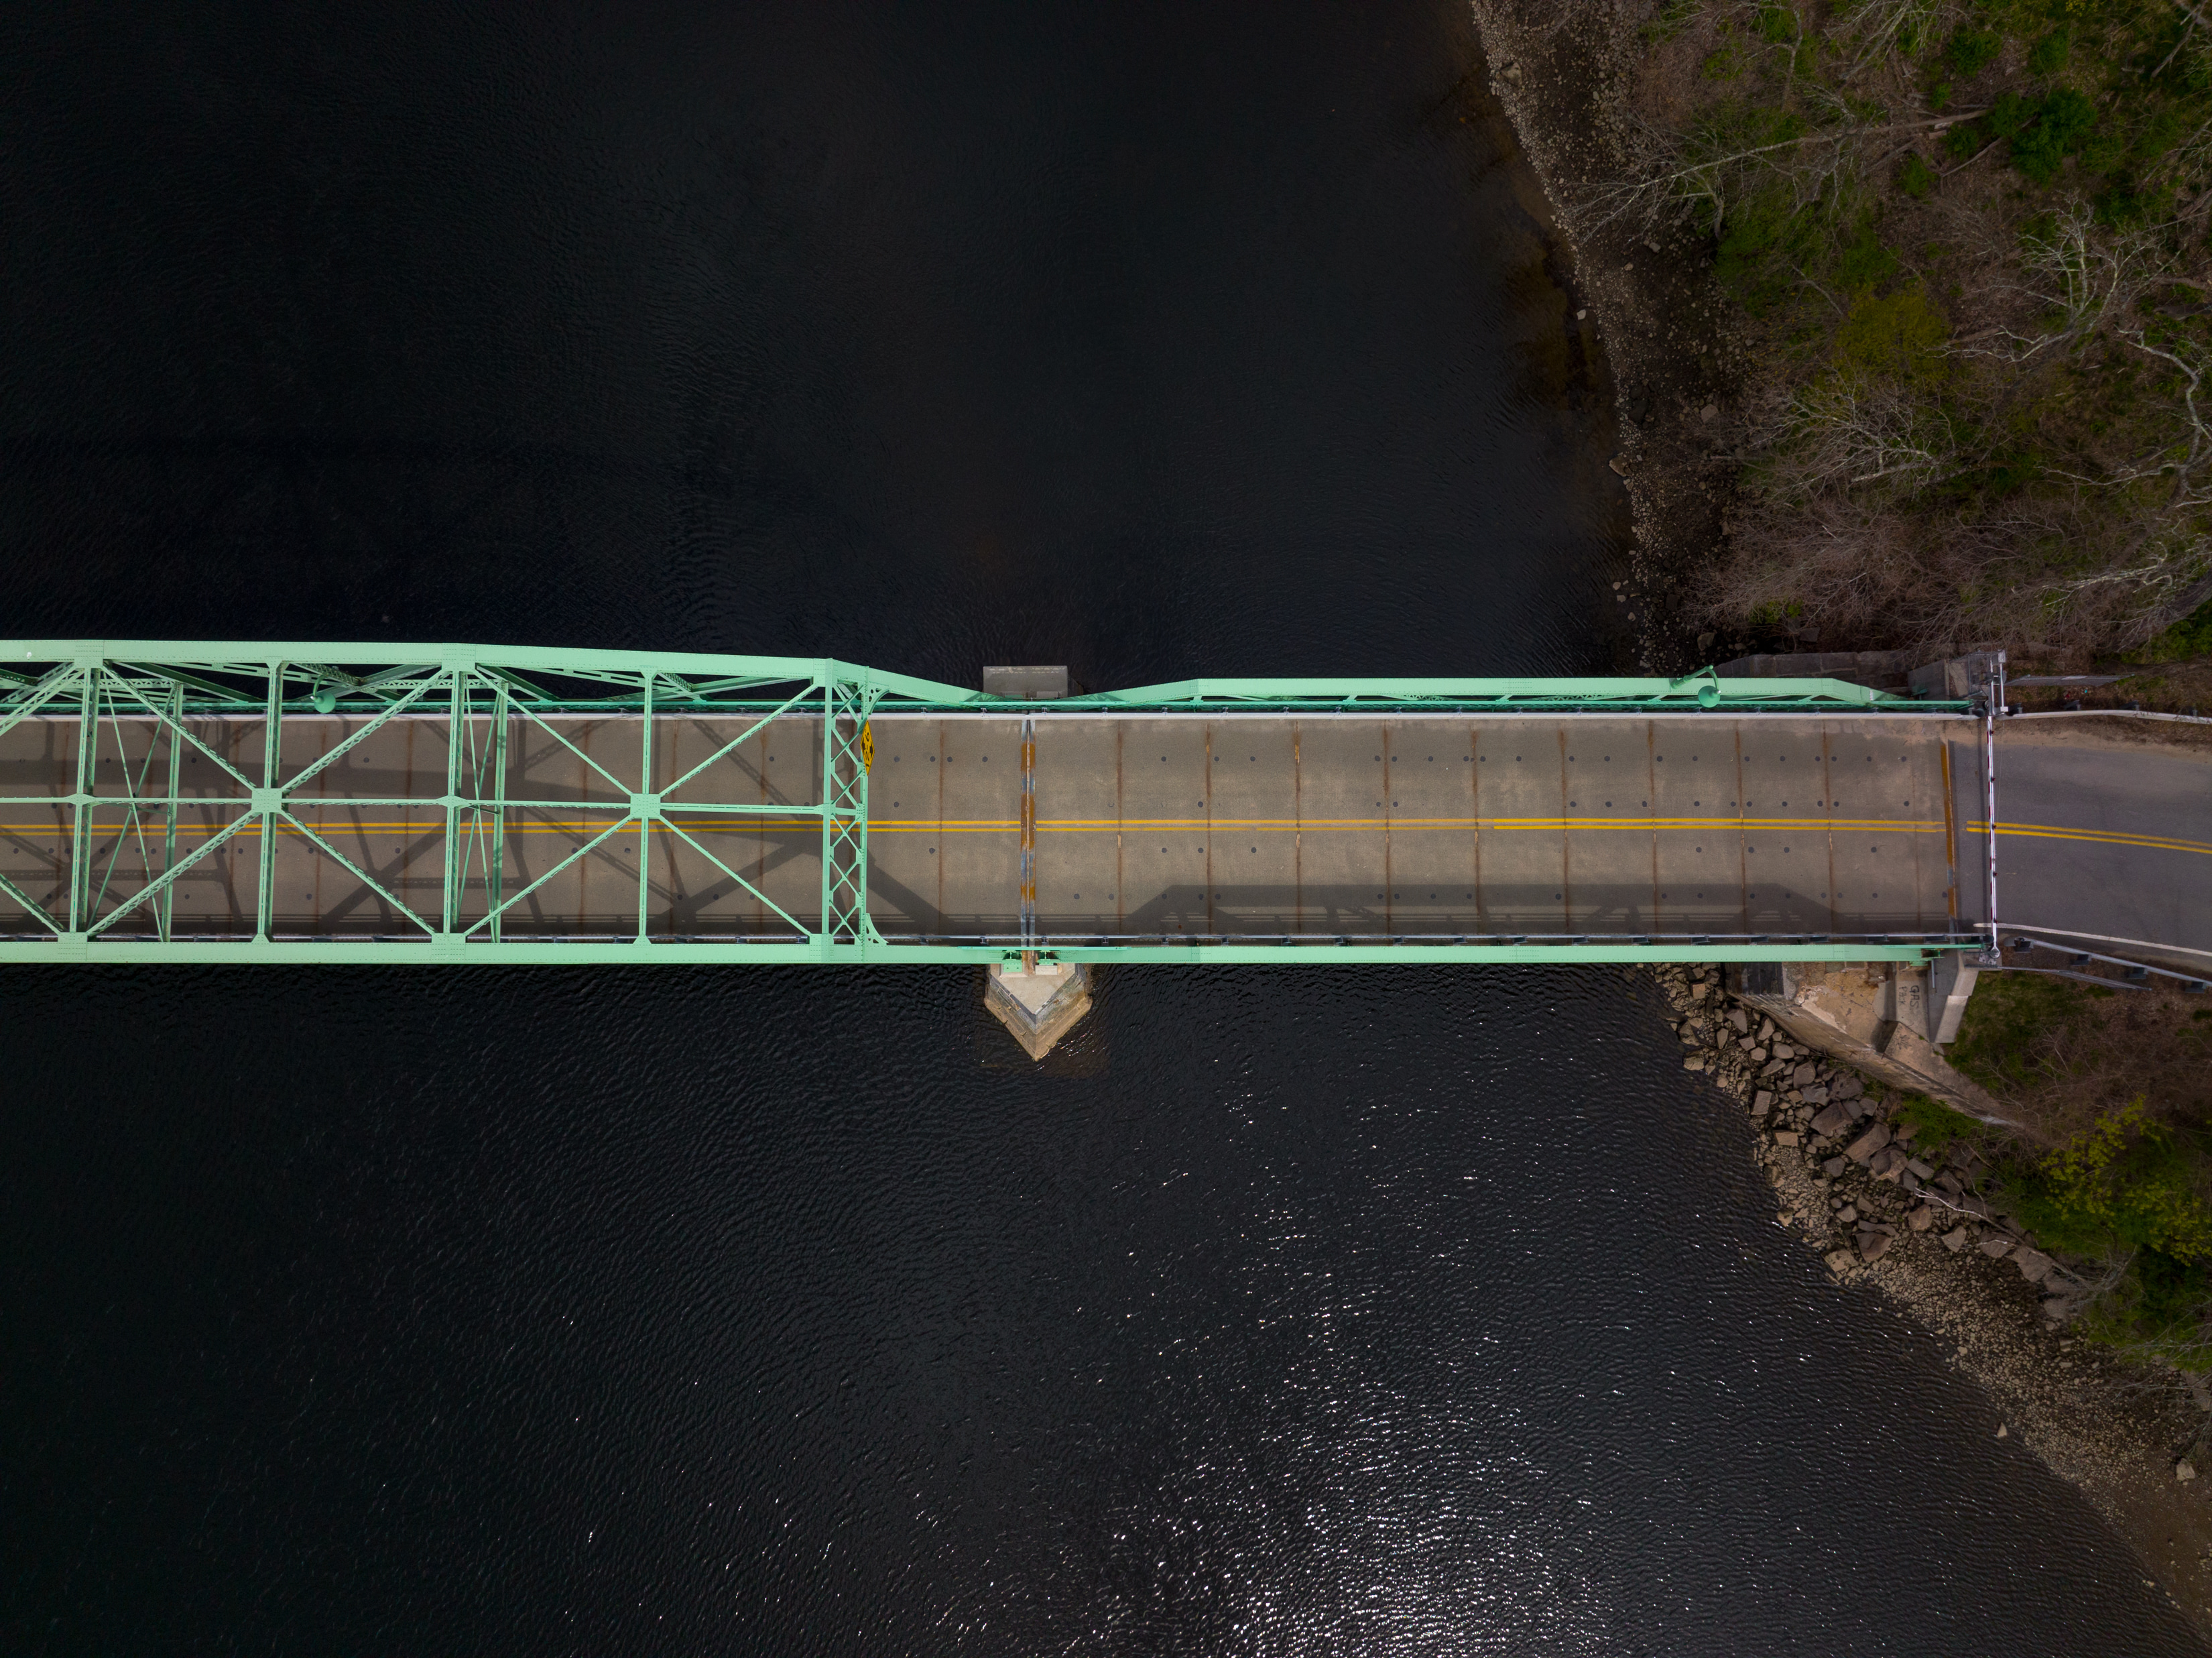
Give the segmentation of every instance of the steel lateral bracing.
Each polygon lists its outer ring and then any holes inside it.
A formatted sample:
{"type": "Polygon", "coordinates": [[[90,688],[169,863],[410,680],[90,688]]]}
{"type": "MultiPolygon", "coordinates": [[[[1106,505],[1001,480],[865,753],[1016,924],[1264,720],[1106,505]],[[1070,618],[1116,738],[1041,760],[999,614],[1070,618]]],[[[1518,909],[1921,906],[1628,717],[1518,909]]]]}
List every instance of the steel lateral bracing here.
{"type": "Polygon", "coordinates": [[[1068,716],[1239,712],[1838,716],[1956,710],[1827,680],[1514,679],[1202,680],[1032,704],[830,660],[457,645],[47,640],[0,643],[0,784],[10,817],[0,856],[0,960],[436,962],[946,962],[1005,960],[1029,948],[1067,960],[1276,961],[1908,959],[1978,943],[1977,936],[1842,940],[1413,936],[1357,939],[1148,937],[1050,943],[1036,933],[1031,728],[1068,716]],[[870,787],[878,716],[933,712],[1013,715],[1023,729],[1019,930],[974,942],[884,936],[871,917],[870,787]],[[721,930],[669,920],[672,869],[710,881],[750,921],[721,930]],[[768,745],[762,734],[800,731],[811,747],[768,745]]]}

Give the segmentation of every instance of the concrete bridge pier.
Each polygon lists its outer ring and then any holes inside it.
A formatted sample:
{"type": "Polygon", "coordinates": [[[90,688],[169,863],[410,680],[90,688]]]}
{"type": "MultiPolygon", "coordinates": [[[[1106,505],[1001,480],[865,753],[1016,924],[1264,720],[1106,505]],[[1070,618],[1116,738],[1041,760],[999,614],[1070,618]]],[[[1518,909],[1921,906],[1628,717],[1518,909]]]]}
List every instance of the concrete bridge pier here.
{"type": "Polygon", "coordinates": [[[988,971],[985,1003],[1034,1060],[1041,1060],[1090,1010],[1091,1004],[1088,966],[1033,960],[1028,963],[994,963],[988,971]]]}
{"type": "MultiPolygon", "coordinates": [[[[1033,1060],[1040,1060],[1090,1011],[1091,1001],[1088,966],[1040,960],[1037,950],[1025,948],[1018,961],[993,964],[987,978],[986,1003],[1033,1060]]],[[[983,689],[987,695],[1030,701],[1057,701],[1068,694],[1069,677],[1065,665],[988,666],[983,672],[983,689]]],[[[1025,941],[1036,933],[1035,819],[1033,774],[1035,748],[1025,722],[1022,745],[1021,875],[1022,930],[1025,941]]]]}

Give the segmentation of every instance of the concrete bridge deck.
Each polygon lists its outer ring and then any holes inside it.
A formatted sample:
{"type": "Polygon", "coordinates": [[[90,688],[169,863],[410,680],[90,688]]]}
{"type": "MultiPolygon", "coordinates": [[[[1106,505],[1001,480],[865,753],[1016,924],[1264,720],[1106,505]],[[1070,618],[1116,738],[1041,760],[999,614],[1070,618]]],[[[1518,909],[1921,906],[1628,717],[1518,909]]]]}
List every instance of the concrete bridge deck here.
{"type": "MultiPolygon", "coordinates": [[[[1019,942],[1024,784],[1034,800],[1035,942],[1091,944],[1156,939],[1748,938],[1758,935],[1940,938],[1954,935],[1958,837],[1946,776],[1978,753],[1979,722],[1955,717],[1774,718],[1206,714],[1030,716],[1002,715],[878,713],[871,722],[867,911],[886,941],[1019,942]]],[[[507,894],[527,894],[499,917],[503,937],[633,939],[659,939],[801,938],[822,925],[821,824],[796,809],[823,796],[822,718],[693,716],[618,714],[465,718],[459,761],[470,802],[447,830],[452,720],[413,711],[381,721],[309,713],[285,717],[274,782],[289,791],[270,844],[272,937],[404,937],[438,911],[449,857],[476,875],[454,921],[469,927],[507,894]]],[[[148,714],[96,722],[88,819],[95,908],[126,904],[191,852],[206,853],[163,897],[117,919],[117,936],[252,937],[264,826],[251,815],[264,721],[188,716],[177,736],[148,714]],[[175,763],[175,813],[137,804],[175,763]]],[[[66,903],[76,814],[70,795],[84,727],[76,712],[29,717],[0,740],[0,877],[48,915],[66,903]]],[[[29,937],[40,925],[27,905],[0,898],[0,930],[29,937]]]]}
{"type": "MultiPolygon", "coordinates": [[[[1977,739],[1972,722],[1663,719],[1236,715],[1045,716],[1033,720],[1036,915],[1042,938],[1079,942],[1158,937],[1382,939],[1539,936],[1949,936],[1954,833],[1945,816],[1945,735],[1977,739]]],[[[872,824],[873,915],[885,933],[1011,935],[1018,926],[1020,721],[972,716],[878,718],[872,824]]]]}

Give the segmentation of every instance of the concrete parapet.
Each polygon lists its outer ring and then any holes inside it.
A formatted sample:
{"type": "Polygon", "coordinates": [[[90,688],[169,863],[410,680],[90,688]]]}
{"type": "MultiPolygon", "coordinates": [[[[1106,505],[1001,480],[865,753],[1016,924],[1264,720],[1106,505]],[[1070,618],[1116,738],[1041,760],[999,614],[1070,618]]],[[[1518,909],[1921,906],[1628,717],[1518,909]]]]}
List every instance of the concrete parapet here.
{"type": "Polygon", "coordinates": [[[1089,968],[1086,965],[1039,961],[1032,972],[1023,972],[1018,965],[994,964],[988,972],[986,1006],[1005,1025],[1033,1060],[1041,1060],[1089,1011],[1091,1005],[1089,968]]]}
{"type": "Polygon", "coordinates": [[[1714,671],[1719,678],[1832,678],[1886,691],[1903,692],[1907,688],[1908,674],[1922,660],[1918,654],[1905,651],[1866,651],[1859,652],[1802,652],[1747,655],[1718,665],[1714,671]]]}
{"type": "Polygon", "coordinates": [[[1973,959],[1956,951],[1946,953],[1931,962],[1928,970],[1928,1006],[1926,1023],[1929,1039],[1939,1046],[1956,1040],[1966,1006],[1978,978],[1978,968],[1973,959]]]}
{"type": "Polygon", "coordinates": [[[981,688],[988,695],[1024,701],[1056,700],[1069,695],[1069,674],[1065,665],[1018,665],[1011,666],[987,666],[983,670],[981,688]]]}
{"type": "Polygon", "coordinates": [[[1972,650],[1961,655],[1949,657],[1914,668],[1906,678],[1911,695],[1921,698],[1957,700],[1972,698],[1980,695],[1996,681],[2001,654],[1992,650],[1972,650]]]}

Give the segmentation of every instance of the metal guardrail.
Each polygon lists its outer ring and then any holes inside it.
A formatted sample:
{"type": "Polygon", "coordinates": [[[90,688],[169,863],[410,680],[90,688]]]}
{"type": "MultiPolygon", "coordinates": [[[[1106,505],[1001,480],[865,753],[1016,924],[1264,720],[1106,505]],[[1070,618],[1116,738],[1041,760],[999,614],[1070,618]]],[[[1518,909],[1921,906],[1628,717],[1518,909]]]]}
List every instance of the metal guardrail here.
{"type": "Polygon", "coordinates": [[[2008,931],[2003,948],[2014,951],[2041,949],[2066,956],[2073,966],[2098,963],[2122,969],[2121,978],[2004,960],[2002,948],[1994,960],[1984,959],[1977,965],[1990,970],[2033,972],[2109,987],[2146,988],[2150,978],[2172,979],[2185,992],[2202,993],[2208,989],[2208,979],[2202,976],[2081,949],[2076,946],[2057,944],[2025,934],[2012,934],[2008,931]]]}

